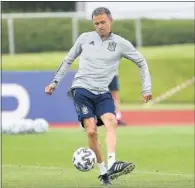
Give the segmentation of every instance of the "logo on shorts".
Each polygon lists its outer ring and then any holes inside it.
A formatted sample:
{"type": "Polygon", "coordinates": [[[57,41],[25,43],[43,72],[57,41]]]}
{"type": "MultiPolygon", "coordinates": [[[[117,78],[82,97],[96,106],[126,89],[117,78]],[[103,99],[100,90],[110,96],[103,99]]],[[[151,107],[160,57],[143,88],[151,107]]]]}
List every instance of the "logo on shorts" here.
{"type": "Polygon", "coordinates": [[[114,42],[109,42],[108,44],[108,48],[107,49],[111,51],[115,51],[116,45],[116,43],[114,42]]]}
{"type": "Polygon", "coordinates": [[[82,106],[82,108],[81,109],[83,114],[88,114],[88,112],[89,112],[87,107],[86,106],[82,106]]]}
{"type": "Polygon", "coordinates": [[[80,109],[78,104],[75,104],[76,110],[78,112],[80,112],[80,109]]]}

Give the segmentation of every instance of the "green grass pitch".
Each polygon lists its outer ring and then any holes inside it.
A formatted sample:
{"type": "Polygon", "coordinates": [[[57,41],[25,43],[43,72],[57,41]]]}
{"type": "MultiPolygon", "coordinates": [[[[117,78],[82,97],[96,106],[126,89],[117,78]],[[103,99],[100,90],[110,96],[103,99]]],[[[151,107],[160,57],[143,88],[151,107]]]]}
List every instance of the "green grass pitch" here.
{"type": "MultiPolygon", "coordinates": [[[[51,129],[47,134],[33,135],[2,135],[2,188],[9,188],[74,188],[102,187],[97,179],[99,172],[97,167],[89,172],[80,172],[75,169],[72,163],[72,154],[78,147],[87,146],[87,140],[85,132],[77,127],[70,129],[51,129]]],[[[194,188],[194,126],[168,126],[166,127],[126,127],[118,128],[117,133],[118,138],[117,153],[117,160],[132,161],[136,164],[136,169],[129,175],[114,180],[111,187],[118,188],[176,188],[194,188]]],[[[105,155],[106,151],[104,143],[105,131],[102,126],[99,130],[100,141],[105,155]]]]}

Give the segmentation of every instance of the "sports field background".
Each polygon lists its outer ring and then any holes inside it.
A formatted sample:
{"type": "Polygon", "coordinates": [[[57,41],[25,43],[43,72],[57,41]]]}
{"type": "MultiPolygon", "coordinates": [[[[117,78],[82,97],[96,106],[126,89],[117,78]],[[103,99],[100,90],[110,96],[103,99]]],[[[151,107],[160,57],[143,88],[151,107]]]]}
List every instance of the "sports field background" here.
{"type": "MultiPolygon", "coordinates": [[[[85,133],[81,128],[75,128],[57,129],[50,128],[49,133],[37,135],[2,135],[2,188],[63,188],[80,187],[84,188],[91,187],[101,187],[97,178],[99,172],[97,167],[90,172],[79,172],[73,166],[71,161],[73,152],[79,147],[87,147],[87,141],[85,133]]],[[[132,174],[114,181],[112,187],[137,188],[194,188],[194,128],[193,123],[173,125],[161,122],[163,123],[159,126],[144,125],[123,127],[118,128],[117,160],[133,161],[136,165],[136,169],[132,174]]],[[[140,50],[147,59],[152,74],[153,90],[154,97],[159,95],[178,84],[190,78],[194,75],[194,45],[173,45],[175,46],[151,47],[145,47],[140,50]]],[[[121,63],[119,71],[120,79],[120,95],[122,103],[121,109],[125,112],[132,111],[171,110],[194,110],[194,85],[178,93],[159,104],[157,104],[148,109],[143,106],[140,93],[141,85],[138,68],[129,61],[123,59],[121,63]]],[[[2,71],[44,71],[48,70],[55,71],[66,53],[64,52],[53,53],[19,54],[14,56],[2,55],[2,71]]],[[[105,132],[103,126],[99,130],[100,141],[104,143],[105,132]]],[[[71,67],[72,71],[77,68],[78,64],[76,61],[71,67]]],[[[105,158],[106,152],[105,147],[102,143],[105,158]]]]}
{"type": "MultiPolygon", "coordinates": [[[[119,69],[121,110],[125,120],[129,120],[129,125],[124,127],[119,127],[117,131],[117,160],[131,161],[135,163],[136,167],[132,174],[120,178],[114,181],[112,187],[117,188],[195,188],[194,153],[195,146],[194,141],[194,86],[193,84],[159,103],[147,108],[142,104],[141,87],[141,81],[138,67],[129,60],[122,59],[119,69]]],[[[1,184],[3,188],[87,188],[92,187],[101,188],[100,183],[97,178],[99,174],[97,166],[90,172],[80,172],[76,170],[72,163],[72,156],[74,151],[80,147],[87,147],[87,139],[85,131],[79,128],[78,124],[62,127],[50,125],[49,132],[44,134],[14,135],[2,135],[2,180],[1,184]]],[[[139,50],[147,60],[152,78],[152,87],[153,99],[174,87],[193,77],[195,67],[194,60],[195,45],[186,43],[192,41],[193,25],[191,20],[187,21],[172,20],[173,22],[167,23],[163,20],[160,21],[148,20],[148,25],[142,25],[143,42],[147,44],[172,44],[176,41],[186,44],[162,46],[144,47],[140,48],[139,50]]],[[[35,20],[28,23],[28,20],[14,20],[15,27],[15,31],[16,52],[23,51],[44,49],[57,48],[59,43],[64,46],[63,41],[71,43],[71,19],[67,22],[63,19],[56,21],[49,20],[39,21],[35,20]],[[61,27],[61,29],[57,29],[58,23],[61,27]],[[65,26],[67,33],[63,30],[65,26]]],[[[17,54],[13,56],[2,54],[2,71],[51,71],[55,72],[66,54],[66,51],[53,52],[29,53],[17,54]]],[[[115,29],[122,32],[125,35],[135,38],[134,31],[134,20],[131,20],[131,24],[128,20],[118,25],[115,29]]],[[[106,159],[105,136],[105,127],[99,127],[98,131],[104,155],[106,159]]],[[[2,42],[4,49],[8,50],[7,24],[4,19],[2,33],[4,38],[2,42]]],[[[70,68],[75,71],[78,67],[78,58],[70,68]]],[[[79,22],[85,24],[80,27],[80,31],[88,28],[85,22],[79,22]]],[[[10,11],[15,8],[10,6],[10,11]]]]}

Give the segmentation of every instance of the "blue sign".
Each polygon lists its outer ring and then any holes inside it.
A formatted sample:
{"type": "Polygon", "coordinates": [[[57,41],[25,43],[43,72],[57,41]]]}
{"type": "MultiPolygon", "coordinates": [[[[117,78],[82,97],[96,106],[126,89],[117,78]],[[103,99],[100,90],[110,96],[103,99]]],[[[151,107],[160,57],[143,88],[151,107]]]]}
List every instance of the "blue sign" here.
{"type": "Polygon", "coordinates": [[[70,89],[75,72],[71,71],[68,72],[63,79],[60,84],[51,96],[45,94],[44,90],[46,85],[50,82],[54,75],[54,72],[47,72],[41,71],[43,72],[2,72],[2,116],[5,118],[12,118],[16,117],[25,118],[29,118],[33,119],[38,118],[42,118],[46,119],[50,123],[70,123],[77,122],[77,117],[73,103],[72,99],[70,99],[67,95],[68,90],[70,89]]]}

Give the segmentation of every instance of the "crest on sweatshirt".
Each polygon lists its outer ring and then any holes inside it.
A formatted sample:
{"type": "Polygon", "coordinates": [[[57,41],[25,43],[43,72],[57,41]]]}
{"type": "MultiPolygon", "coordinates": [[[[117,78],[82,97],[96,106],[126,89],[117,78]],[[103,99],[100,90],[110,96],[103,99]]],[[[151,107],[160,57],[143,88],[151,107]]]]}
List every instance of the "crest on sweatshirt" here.
{"type": "Polygon", "coordinates": [[[88,44],[92,45],[95,45],[94,41],[92,41],[88,44]]]}
{"type": "Polygon", "coordinates": [[[108,44],[108,48],[107,49],[111,51],[115,51],[116,47],[116,43],[114,42],[109,42],[108,44]]]}

